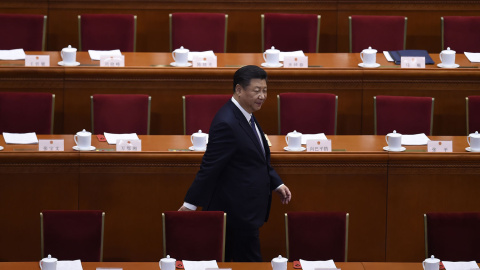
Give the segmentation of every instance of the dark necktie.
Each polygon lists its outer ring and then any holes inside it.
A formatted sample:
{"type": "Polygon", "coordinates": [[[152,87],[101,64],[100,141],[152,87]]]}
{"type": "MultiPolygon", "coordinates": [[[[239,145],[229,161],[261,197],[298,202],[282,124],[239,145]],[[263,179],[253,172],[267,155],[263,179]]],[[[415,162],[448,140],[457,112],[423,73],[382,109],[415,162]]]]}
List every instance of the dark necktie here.
{"type": "Polygon", "coordinates": [[[252,129],[254,134],[257,139],[261,149],[262,149],[263,154],[265,155],[265,151],[263,147],[262,148],[262,144],[258,133],[256,129],[255,124],[253,117],[253,114],[250,120],[250,125],[252,129]]]}

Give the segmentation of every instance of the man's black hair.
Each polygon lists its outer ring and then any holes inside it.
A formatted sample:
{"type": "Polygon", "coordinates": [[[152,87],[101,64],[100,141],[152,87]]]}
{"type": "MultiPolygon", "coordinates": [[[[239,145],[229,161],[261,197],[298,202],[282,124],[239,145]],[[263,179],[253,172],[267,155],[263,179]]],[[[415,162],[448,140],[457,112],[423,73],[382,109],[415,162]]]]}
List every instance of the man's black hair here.
{"type": "Polygon", "coordinates": [[[234,75],[233,84],[233,91],[235,94],[235,89],[237,84],[238,84],[244,88],[244,89],[249,86],[252,79],[256,79],[267,80],[267,73],[261,68],[257,66],[253,65],[247,65],[237,70],[234,75]]]}

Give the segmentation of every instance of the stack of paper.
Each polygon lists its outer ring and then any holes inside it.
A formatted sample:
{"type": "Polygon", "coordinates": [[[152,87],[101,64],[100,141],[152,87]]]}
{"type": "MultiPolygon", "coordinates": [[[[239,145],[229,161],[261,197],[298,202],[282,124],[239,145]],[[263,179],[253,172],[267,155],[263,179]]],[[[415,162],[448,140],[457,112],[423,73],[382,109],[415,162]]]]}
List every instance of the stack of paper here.
{"type": "Polygon", "coordinates": [[[185,270],[204,270],[208,268],[219,268],[217,264],[216,260],[204,261],[193,261],[183,260],[183,265],[185,270]]]}
{"type": "Polygon", "coordinates": [[[478,265],[477,265],[476,261],[462,262],[456,262],[446,261],[442,261],[443,265],[444,265],[446,270],[463,270],[478,269],[478,265]]]}
{"type": "Polygon", "coordinates": [[[327,138],[324,133],[321,133],[317,134],[302,134],[301,143],[302,144],[306,144],[306,141],[309,140],[313,139],[316,140],[327,140],[327,138]]]}
{"type": "Polygon", "coordinates": [[[0,50],[0,60],[24,60],[26,55],[23,49],[15,49],[11,50],[0,50]]]}
{"type": "Polygon", "coordinates": [[[66,261],[59,261],[61,260],[57,261],[57,270],[83,270],[82,265],[80,260],[66,261]]]}
{"type": "Polygon", "coordinates": [[[117,50],[88,50],[88,52],[92,60],[100,60],[100,57],[105,55],[106,56],[121,56],[121,52],[118,48],[117,50]]]}
{"type": "Polygon", "coordinates": [[[116,142],[118,139],[127,140],[139,140],[139,139],[136,133],[122,134],[116,134],[104,132],[104,135],[109,145],[110,144],[116,144],[116,142]]]}
{"type": "Polygon", "coordinates": [[[3,136],[6,143],[9,144],[37,144],[38,140],[35,132],[29,133],[11,133],[3,132],[3,136]]]}
{"type": "Polygon", "coordinates": [[[465,55],[469,61],[473,63],[477,63],[480,62],[480,53],[476,53],[464,52],[465,55]]]}
{"type": "Polygon", "coordinates": [[[194,56],[215,56],[214,52],[211,50],[207,51],[199,52],[189,52],[188,55],[188,61],[193,61],[194,56]]]}
{"type": "Polygon", "coordinates": [[[423,133],[419,134],[411,135],[402,135],[401,142],[402,145],[427,145],[428,141],[430,141],[430,139],[423,133]]]}
{"type": "Polygon", "coordinates": [[[302,50],[298,50],[300,51],[284,52],[280,52],[279,57],[279,61],[284,61],[284,57],[287,56],[293,56],[300,57],[298,56],[304,57],[305,55],[302,50]]]}
{"type": "Polygon", "coordinates": [[[313,270],[317,268],[328,269],[335,269],[337,268],[333,260],[321,261],[308,261],[300,259],[300,262],[303,270],[313,270]]]}

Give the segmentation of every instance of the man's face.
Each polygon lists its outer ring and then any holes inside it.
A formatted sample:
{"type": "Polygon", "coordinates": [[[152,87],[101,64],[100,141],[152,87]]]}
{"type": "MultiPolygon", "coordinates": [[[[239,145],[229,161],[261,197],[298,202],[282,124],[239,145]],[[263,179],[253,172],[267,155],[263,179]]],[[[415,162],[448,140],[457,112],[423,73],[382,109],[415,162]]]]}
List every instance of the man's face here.
{"type": "Polygon", "coordinates": [[[249,85],[245,88],[238,84],[237,85],[235,90],[238,97],[238,102],[247,112],[252,113],[261,109],[262,104],[266,100],[267,96],[267,85],[265,80],[261,79],[252,79],[249,85]]]}

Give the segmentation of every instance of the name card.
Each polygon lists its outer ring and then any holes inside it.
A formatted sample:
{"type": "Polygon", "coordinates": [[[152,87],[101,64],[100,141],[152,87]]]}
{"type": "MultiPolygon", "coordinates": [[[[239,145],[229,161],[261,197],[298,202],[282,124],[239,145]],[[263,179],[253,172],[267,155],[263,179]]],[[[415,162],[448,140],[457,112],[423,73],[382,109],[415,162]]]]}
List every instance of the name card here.
{"type": "Polygon", "coordinates": [[[307,140],[306,142],[306,146],[307,152],[330,152],[332,151],[331,140],[317,140],[313,139],[311,140],[307,140]]]}
{"type": "Polygon", "coordinates": [[[208,68],[217,67],[217,56],[213,55],[203,55],[205,56],[199,55],[194,55],[192,61],[192,63],[193,67],[202,68],[208,68]]]}
{"type": "Polygon", "coordinates": [[[125,65],[125,56],[123,55],[104,55],[100,56],[100,66],[103,67],[124,67],[125,65]]]}
{"type": "Polygon", "coordinates": [[[64,141],[63,139],[59,139],[49,140],[40,139],[39,142],[39,151],[64,151],[64,141]]]}
{"type": "Polygon", "coordinates": [[[425,57],[401,57],[401,68],[425,68],[425,57]]]}
{"type": "Polygon", "coordinates": [[[50,56],[48,55],[26,55],[25,58],[25,66],[50,66],[50,56]]]}
{"type": "Polygon", "coordinates": [[[428,140],[427,145],[428,152],[452,152],[452,141],[429,141],[428,140]]]}
{"type": "Polygon", "coordinates": [[[141,140],[133,140],[117,139],[116,142],[116,151],[130,151],[134,152],[137,151],[141,151],[141,140]]]}
{"type": "Polygon", "coordinates": [[[308,56],[284,56],[284,68],[308,68],[308,56]]]}

